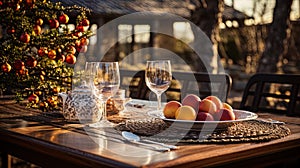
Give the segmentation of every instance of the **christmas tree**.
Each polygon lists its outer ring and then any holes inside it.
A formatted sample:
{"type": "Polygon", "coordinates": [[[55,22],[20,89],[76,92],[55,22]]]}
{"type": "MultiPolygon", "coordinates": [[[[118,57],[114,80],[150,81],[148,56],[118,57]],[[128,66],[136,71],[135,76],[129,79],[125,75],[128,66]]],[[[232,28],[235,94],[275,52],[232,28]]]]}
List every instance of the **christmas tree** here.
{"type": "Polygon", "coordinates": [[[43,0],[0,0],[0,63],[1,67],[0,74],[0,90],[5,93],[10,94],[15,94],[18,101],[24,99],[28,100],[28,107],[32,107],[39,108],[43,110],[49,110],[57,108],[58,99],[57,94],[62,91],[66,91],[70,89],[72,83],[73,69],[71,65],[76,63],[76,57],[79,52],[86,52],[89,41],[89,37],[93,34],[89,29],[90,22],[87,17],[90,12],[88,9],[76,6],[65,7],[60,3],[54,3],[43,0]],[[71,22],[74,26],[74,29],[70,28],[71,22]]]}

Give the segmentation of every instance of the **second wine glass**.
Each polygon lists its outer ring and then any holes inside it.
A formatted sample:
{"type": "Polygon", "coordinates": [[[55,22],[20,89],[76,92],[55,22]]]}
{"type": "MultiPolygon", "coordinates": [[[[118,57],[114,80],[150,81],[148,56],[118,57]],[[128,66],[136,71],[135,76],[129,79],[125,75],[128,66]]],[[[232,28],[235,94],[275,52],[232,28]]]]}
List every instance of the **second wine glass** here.
{"type": "Polygon", "coordinates": [[[94,89],[96,93],[97,96],[103,101],[104,105],[103,113],[102,114],[102,118],[99,122],[92,125],[94,127],[109,127],[113,124],[109,122],[107,118],[106,106],[107,100],[113,96],[117,91],[119,89],[120,83],[120,75],[118,62],[96,62],[95,64],[95,68],[94,89]]]}
{"type": "Polygon", "coordinates": [[[166,91],[169,87],[172,79],[171,66],[170,60],[158,60],[154,61],[147,61],[145,73],[145,76],[146,84],[150,90],[154,92],[157,96],[157,110],[160,111],[161,109],[161,97],[162,93],[166,91]]]}

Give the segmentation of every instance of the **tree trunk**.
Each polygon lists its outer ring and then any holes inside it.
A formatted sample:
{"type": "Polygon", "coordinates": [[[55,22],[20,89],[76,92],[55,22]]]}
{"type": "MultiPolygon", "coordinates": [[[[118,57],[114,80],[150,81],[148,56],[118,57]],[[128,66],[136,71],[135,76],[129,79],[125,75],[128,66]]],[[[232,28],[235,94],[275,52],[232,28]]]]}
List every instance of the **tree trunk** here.
{"type": "Polygon", "coordinates": [[[289,20],[290,15],[291,7],[293,0],[276,0],[276,4],[273,13],[273,20],[270,26],[270,29],[265,44],[265,49],[260,59],[259,64],[257,71],[258,72],[271,73],[277,73],[280,67],[280,63],[282,62],[282,57],[287,46],[287,40],[286,40],[288,37],[286,32],[290,29],[290,18],[289,20]]]}
{"type": "MultiPolygon", "coordinates": [[[[215,73],[218,72],[219,61],[218,52],[218,42],[220,41],[219,32],[219,25],[222,21],[222,13],[224,9],[224,1],[222,0],[197,0],[196,3],[196,7],[191,13],[191,21],[203,31],[208,37],[211,40],[212,44],[211,48],[211,52],[207,53],[204,55],[205,59],[209,61],[210,67],[212,69],[207,69],[208,73],[209,72],[215,73]]],[[[201,46],[201,43],[200,45],[196,43],[197,47],[201,46]]],[[[195,39],[198,38],[196,34],[195,39]]],[[[195,30],[193,30],[195,36],[195,30]]]]}

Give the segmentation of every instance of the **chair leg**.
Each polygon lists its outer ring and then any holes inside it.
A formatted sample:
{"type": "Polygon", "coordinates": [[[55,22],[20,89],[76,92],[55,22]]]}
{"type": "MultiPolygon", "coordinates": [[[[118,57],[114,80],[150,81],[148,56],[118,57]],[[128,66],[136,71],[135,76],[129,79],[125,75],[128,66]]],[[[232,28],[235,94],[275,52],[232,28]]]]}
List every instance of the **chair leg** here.
{"type": "Polygon", "coordinates": [[[11,168],[11,156],[5,152],[1,152],[2,163],[1,167],[4,168],[11,168]]]}

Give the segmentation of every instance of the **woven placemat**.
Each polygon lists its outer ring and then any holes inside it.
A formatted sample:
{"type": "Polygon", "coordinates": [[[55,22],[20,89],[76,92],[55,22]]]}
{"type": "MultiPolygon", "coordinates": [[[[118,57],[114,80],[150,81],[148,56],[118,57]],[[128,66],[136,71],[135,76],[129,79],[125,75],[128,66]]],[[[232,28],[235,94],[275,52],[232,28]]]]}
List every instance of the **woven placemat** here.
{"type": "Polygon", "coordinates": [[[129,131],[137,134],[142,136],[147,139],[163,142],[172,143],[230,143],[253,142],[263,142],[281,138],[291,134],[290,129],[286,125],[282,124],[276,124],[262,121],[258,120],[254,120],[236,123],[232,125],[222,129],[213,129],[209,131],[205,130],[205,131],[196,130],[190,131],[173,128],[160,119],[154,118],[148,119],[128,120],[118,124],[115,128],[120,131],[129,131]]]}

